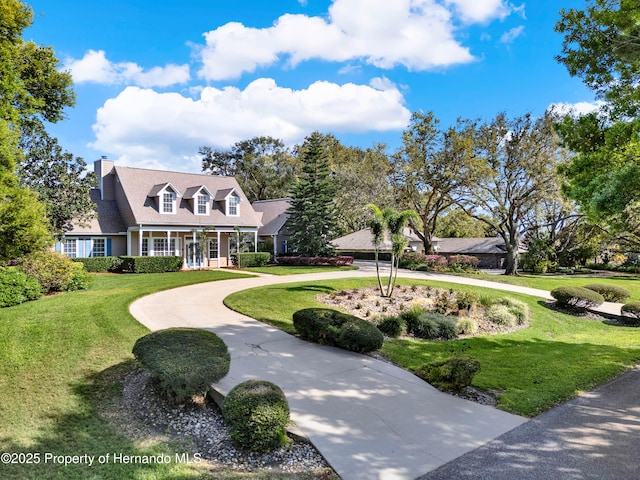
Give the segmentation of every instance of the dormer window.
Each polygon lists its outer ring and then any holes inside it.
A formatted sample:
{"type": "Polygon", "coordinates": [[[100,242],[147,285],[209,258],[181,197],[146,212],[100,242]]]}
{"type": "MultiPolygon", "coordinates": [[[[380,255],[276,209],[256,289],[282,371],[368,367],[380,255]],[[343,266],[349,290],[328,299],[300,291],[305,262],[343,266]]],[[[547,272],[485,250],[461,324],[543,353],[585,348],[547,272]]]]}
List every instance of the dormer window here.
{"type": "Polygon", "coordinates": [[[176,209],[176,200],[175,193],[169,192],[164,192],[162,198],[162,213],[171,214],[175,213],[176,209]]]}
{"type": "Polygon", "coordinates": [[[209,213],[209,195],[205,194],[201,194],[197,196],[196,209],[197,216],[198,215],[208,215],[209,213]]]}
{"type": "Polygon", "coordinates": [[[228,197],[227,202],[227,215],[230,216],[239,216],[239,206],[240,198],[234,195],[232,195],[228,197]]]}

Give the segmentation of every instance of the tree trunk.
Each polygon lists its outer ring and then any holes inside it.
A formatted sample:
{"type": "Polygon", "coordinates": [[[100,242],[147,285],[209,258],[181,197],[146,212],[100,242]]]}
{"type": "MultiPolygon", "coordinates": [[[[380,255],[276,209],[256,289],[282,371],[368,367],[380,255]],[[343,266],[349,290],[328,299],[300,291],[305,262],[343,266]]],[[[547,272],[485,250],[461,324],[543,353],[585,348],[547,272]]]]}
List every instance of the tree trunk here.
{"type": "Polygon", "coordinates": [[[509,241],[506,245],[506,256],[504,265],[505,269],[505,275],[518,275],[518,246],[513,246],[509,241]]]}

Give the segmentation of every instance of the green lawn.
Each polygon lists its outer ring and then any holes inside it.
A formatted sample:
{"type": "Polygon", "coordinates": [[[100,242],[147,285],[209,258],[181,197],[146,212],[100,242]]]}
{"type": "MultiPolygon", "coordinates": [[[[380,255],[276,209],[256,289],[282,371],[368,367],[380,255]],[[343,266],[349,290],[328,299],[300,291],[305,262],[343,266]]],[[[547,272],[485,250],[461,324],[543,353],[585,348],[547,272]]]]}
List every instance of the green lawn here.
{"type": "MultiPolygon", "coordinates": [[[[400,279],[398,284],[425,284],[475,292],[479,294],[494,297],[512,296],[526,302],[531,307],[532,319],[530,328],[508,334],[478,337],[456,341],[386,340],[382,351],[397,364],[408,369],[414,369],[425,363],[447,356],[454,352],[467,352],[480,360],[482,368],[473,381],[475,386],[499,392],[499,409],[527,416],[534,416],[568,399],[609,379],[640,362],[640,329],[614,326],[597,321],[582,319],[556,312],[544,306],[544,302],[538,298],[487,289],[445,283],[400,279]]],[[[356,288],[376,283],[374,279],[346,279],[346,280],[278,285],[256,288],[231,295],[224,301],[229,307],[289,332],[293,334],[292,314],[299,309],[320,305],[315,298],[319,292],[356,288]]],[[[620,282],[623,289],[628,283],[620,282]]]]}
{"type": "Polygon", "coordinates": [[[590,277],[580,277],[572,275],[534,275],[522,274],[518,276],[492,275],[483,273],[465,275],[468,277],[497,282],[546,290],[552,290],[558,287],[567,286],[584,286],[590,284],[604,284],[611,285],[623,288],[629,292],[632,300],[640,300],[640,276],[612,276],[606,275],[590,277]]]}
{"type": "Polygon", "coordinates": [[[165,465],[124,464],[64,465],[45,462],[44,454],[65,455],[102,455],[118,453],[126,455],[173,455],[189,451],[184,444],[157,441],[137,443],[127,439],[97,413],[121,393],[121,378],[134,367],[131,350],[136,339],[149,332],[128,313],[128,306],[135,299],[156,291],[196,283],[241,277],[242,275],[218,271],[131,275],[97,274],[91,290],[63,294],[0,310],[0,453],[40,453],[40,464],[0,464],[0,479],[117,479],[275,478],[270,475],[248,475],[208,470],[201,466],[172,463],[165,465]]]}
{"type": "Polygon", "coordinates": [[[268,274],[280,276],[301,274],[340,271],[358,270],[358,267],[354,266],[337,267],[325,266],[281,266],[275,265],[273,266],[257,267],[245,268],[244,270],[251,272],[268,274]]]}

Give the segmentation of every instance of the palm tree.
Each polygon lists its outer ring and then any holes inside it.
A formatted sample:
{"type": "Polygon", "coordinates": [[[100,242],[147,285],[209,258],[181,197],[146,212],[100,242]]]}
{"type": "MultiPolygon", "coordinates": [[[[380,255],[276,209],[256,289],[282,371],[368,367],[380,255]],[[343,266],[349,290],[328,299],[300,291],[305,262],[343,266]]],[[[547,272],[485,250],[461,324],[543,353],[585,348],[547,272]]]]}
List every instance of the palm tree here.
{"type": "Polygon", "coordinates": [[[404,229],[411,220],[416,221],[420,218],[414,210],[407,210],[399,212],[391,208],[387,208],[383,211],[373,203],[368,206],[373,213],[373,217],[369,224],[373,239],[377,278],[380,291],[383,297],[391,297],[396,283],[400,258],[406,247],[408,242],[404,234],[404,229]],[[379,250],[380,246],[384,240],[385,232],[388,232],[392,243],[391,262],[391,267],[387,284],[384,289],[381,281],[379,265],[379,250]]]}

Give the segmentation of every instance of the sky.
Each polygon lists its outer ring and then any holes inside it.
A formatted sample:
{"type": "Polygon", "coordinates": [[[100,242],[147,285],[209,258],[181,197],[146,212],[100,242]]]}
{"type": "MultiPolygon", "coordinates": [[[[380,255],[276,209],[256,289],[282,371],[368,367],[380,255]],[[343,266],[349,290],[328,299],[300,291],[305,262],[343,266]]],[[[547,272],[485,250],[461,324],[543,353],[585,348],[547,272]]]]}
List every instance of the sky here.
{"type": "Polygon", "coordinates": [[[500,0],[94,0],[24,0],[34,9],[34,23],[22,36],[44,46],[52,46],[64,69],[72,73],[77,104],[66,111],[66,119],[47,128],[65,149],[91,163],[104,156],[122,165],[198,173],[202,170],[199,147],[227,150],[235,143],[258,136],[272,136],[293,147],[314,131],[334,134],[343,144],[365,148],[384,142],[391,153],[401,145],[402,132],[409,124],[412,111],[433,112],[444,129],[458,118],[490,119],[502,111],[513,117],[529,113],[538,116],[554,105],[586,112],[595,104],[594,94],[555,60],[562,48],[562,36],[553,31],[561,9],[584,8],[585,0],[528,0],[523,2],[500,0]]]}

